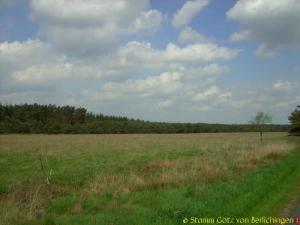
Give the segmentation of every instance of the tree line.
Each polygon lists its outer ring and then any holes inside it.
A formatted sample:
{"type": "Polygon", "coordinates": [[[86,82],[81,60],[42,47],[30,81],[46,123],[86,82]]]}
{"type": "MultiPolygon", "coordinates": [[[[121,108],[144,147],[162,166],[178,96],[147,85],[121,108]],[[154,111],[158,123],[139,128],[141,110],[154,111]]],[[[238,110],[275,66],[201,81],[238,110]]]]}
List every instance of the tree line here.
{"type": "MultiPolygon", "coordinates": [[[[234,124],[230,125],[226,124],[188,123],[177,123],[153,122],[118,116],[108,116],[101,114],[92,113],[81,107],[77,108],[73,106],[62,106],[33,104],[9,105],[0,104],[0,133],[37,133],[60,134],[81,134],[85,133],[96,134],[123,133],[199,133],[222,132],[252,132],[257,131],[257,127],[247,124],[234,124]]],[[[262,129],[267,132],[289,131],[291,125],[273,125],[264,125],[262,129]]]]}

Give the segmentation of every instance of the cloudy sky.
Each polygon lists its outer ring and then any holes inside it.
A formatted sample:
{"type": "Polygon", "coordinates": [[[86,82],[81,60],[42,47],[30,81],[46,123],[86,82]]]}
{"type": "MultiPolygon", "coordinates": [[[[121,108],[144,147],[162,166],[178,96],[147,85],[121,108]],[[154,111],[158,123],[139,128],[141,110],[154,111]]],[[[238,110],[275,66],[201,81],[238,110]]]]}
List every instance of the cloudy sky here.
{"type": "Polygon", "coordinates": [[[190,0],[63,0],[0,0],[0,100],[1,104],[32,103],[84,106],[90,111],[155,121],[246,123],[258,111],[270,112],[273,116],[273,123],[288,123],[287,117],[300,101],[300,0],[190,0]]]}

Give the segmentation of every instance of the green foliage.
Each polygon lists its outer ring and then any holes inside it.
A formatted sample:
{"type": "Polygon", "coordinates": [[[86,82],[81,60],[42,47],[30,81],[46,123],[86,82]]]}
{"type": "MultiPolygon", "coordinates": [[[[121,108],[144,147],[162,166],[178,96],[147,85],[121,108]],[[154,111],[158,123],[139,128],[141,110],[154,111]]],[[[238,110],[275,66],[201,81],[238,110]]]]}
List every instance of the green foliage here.
{"type": "Polygon", "coordinates": [[[250,124],[254,125],[256,128],[257,126],[257,128],[260,133],[260,141],[263,142],[263,132],[264,128],[263,126],[268,123],[271,123],[272,119],[272,117],[269,113],[259,112],[258,112],[254,118],[250,121],[250,124]]]}
{"type": "Polygon", "coordinates": [[[292,126],[290,130],[290,133],[295,134],[296,134],[300,135],[300,106],[298,106],[291,114],[289,117],[290,123],[291,121],[292,126]]]}
{"type": "MultiPolygon", "coordinates": [[[[102,114],[96,114],[88,112],[83,108],[76,108],[72,106],[41,105],[37,104],[9,105],[4,105],[0,104],[0,133],[25,133],[72,134],[78,134],[89,133],[94,134],[121,133],[195,133],[228,132],[249,132],[256,131],[254,127],[250,125],[236,124],[232,125],[218,124],[194,123],[175,123],[153,122],[130,119],[126,117],[114,116],[106,116],[102,114]]],[[[263,114],[255,118],[256,123],[260,124],[264,130],[270,132],[287,131],[290,129],[289,125],[264,125],[268,120],[268,115],[263,114]]]]}
{"type": "Polygon", "coordinates": [[[268,113],[260,112],[259,111],[256,115],[250,122],[252,124],[260,126],[268,123],[271,123],[272,120],[272,116],[268,113]]]}

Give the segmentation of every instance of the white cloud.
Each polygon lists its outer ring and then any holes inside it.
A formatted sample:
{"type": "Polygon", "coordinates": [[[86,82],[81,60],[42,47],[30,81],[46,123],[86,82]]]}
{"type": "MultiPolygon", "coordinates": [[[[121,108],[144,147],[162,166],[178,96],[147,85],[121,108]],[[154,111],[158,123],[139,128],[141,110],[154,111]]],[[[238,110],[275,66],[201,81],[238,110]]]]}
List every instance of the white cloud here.
{"type": "Polygon", "coordinates": [[[130,35],[134,33],[141,32],[153,33],[158,29],[163,19],[159,11],[150,9],[150,5],[148,0],[111,0],[113,1],[105,0],[100,1],[96,0],[88,0],[84,1],[76,0],[71,0],[67,1],[61,0],[31,0],[31,5],[32,11],[31,18],[41,24],[40,36],[47,38],[54,46],[66,53],[79,56],[83,55],[88,56],[98,54],[106,54],[111,50],[115,50],[120,37],[130,35]]]}
{"type": "Polygon", "coordinates": [[[24,42],[6,42],[0,43],[0,63],[1,83],[6,89],[17,89],[26,83],[26,88],[41,85],[52,85],[56,86],[56,83],[62,83],[61,80],[68,77],[76,81],[93,79],[97,80],[112,81],[116,81],[132,79],[138,79],[142,76],[149,76],[149,74],[165,72],[174,73],[178,72],[183,73],[190,79],[196,79],[202,76],[210,76],[209,78],[212,82],[216,77],[211,75],[222,74],[228,72],[228,67],[219,65],[214,63],[208,65],[195,67],[193,63],[198,62],[198,63],[222,59],[229,59],[235,55],[236,50],[225,49],[215,46],[215,55],[208,58],[204,58],[205,52],[201,52],[202,48],[208,50],[211,46],[188,46],[185,48],[180,48],[170,43],[165,50],[155,49],[148,43],[131,42],[119,49],[116,54],[103,57],[96,57],[92,59],[80,58],[73,59],[55,51],[50,45],[44,43],[39,40],[29,40],[24,42]],[[171,45],[175,47],[170,48],[171,45]]]}
{"type": "Polygon", "coordinates": [[[285,112],[285,118],[281,119],[286,120],[289,114],[299,102],[297,98],[300,94],[298,87],[300,83],[286,80],[276,80],[270,84],[266,84],[261,87],[257,87],[248,92],[244,90],[238,97],[236,94],[235,98],[231,98],[226,104],[232,109],[247,110],[247,111],[252,110],[253,112],[258,111],[268,111],[278,116],[279,115],[282,117],[282,113],[285,112]]]}
{"type": "Polygon", "coordinates": [[[290,91],[294,89],[295,88],[295,84],[292,83],[288,81],[286,81],[278,80],[274,82],[272,86],[275,91],[290,91]]]}
{"type": "Polygon", "coordinates": [[[130,97],[139,98],[143,98],[153,96],[159,96],[169,94],[179,90],[182,86],[181,79],[182,75],[178,73],[170,73],[166,72],[156,76],[151,76],[144,79],[128,80],[122,83],[115,82],[111,82],[107,83],[103,86],[102,90],[94,94],[97,98],[102,99],[120,99],[130,97]]]}
{"type": "Polygon", "coordinates": [[[60,54],[55,54],[49,46],[49,45],[45,44],[38,40],[29,40],[25,42],[10,42],[12,43],[6,42],[0,43],[0,75],[1,73],[0,79],[1,83],[4,83],[10,79],[11,74],[17,71],[21,71],[25,70],[30,67],[33,67],[41,65],[56,64],[64,63],[65,59],[64,55],[60,54]]]}
{"type": "Polygon", "coordinates": [[[29,40],[25,42],[12,42],[10,43],[6,42],[0,43],[0,74],[1,92],[21,92],[25,90],[38,90],[51,88],[62,85],[71,74],[73,65],[67,61],[65,55],[56,53],[49,45],[45,44],[38,40],[29,40]]]}
{"type": "Polygon", "coordinates": [[[72,27],[53,26],[49,26],[45,28],[47,29],[42,29],[40,33],[41,35],[46,37],[55,48],[60,50],[66,53],[83,57],[89,56],[93,56],[99,54],[104,54],[112,51],[116,48],[117,42],[117,38],[113,34],[108,31],[104,31],[100,28],[96,28],[90,27],[80,29],[72,27]]]}
{"type": "Polygon", "coordinates": [[[207,90],[207,85],[212,83],[208,80],[214,75],[219,72],[224,72],[229,69],[225,66],[223,67],[216,64],[212,64],[202,67],[195,68],[193,67],[187,68],[183,67],[179,67],[176,72],[164,72],[155,76],[150,76],[140,79],[130,79],[123,82],[109,82],[105,84],[97,90],[86,90],[83,94],[86,101],[100,102],[103,104],[110,104],[114,102],[119,102],[120,104],[141,107],[139,106],[154,108],[161,110],[165,110],[173,107],[179,110],[203,111],[198,106],[195,108],[195,102],[204,102],[208,105],[204,110],[211,110],[216,109],[216,107],[226,106],[231,99],[232,93],[228,91],[224,91],[216,86],[211,86],[207,90]]]}
{"type": "Polygon", "coordinates": [[[193,94],[192,99],[193,102],[192,109],[196,111],[215,111],[221,108],[222,109],[226,109],[231,106],[232,102],[235,102],[232,98],[233,94],[229,91],[224,91],[218,87],[214,85],[215,86],[211,86],[203,91],[203,90],[199,92],[193,94]]]}
{"type": "Polygon", "coordinates": [[[182,74],[175,72],[164,72],[160,74],[155,76],[150,76],[140,79],[130,79],[124,82],[111,82],[105,83],[102,87],[97,90],[84,90],[82,98],[87,102],[97,102],[103,104],[117,104],[119,108],[123,104],[125,109],[133,108],[154,109],[160,110],[169,108],[175,105],[181,93],[185,95],[184,89],[185,85],[182,79],[182,74]]]}
{"type": "Polygon", "coordinates": [[[113,1],[105,0],[87,0],[83,1],[79,0],[70,0],[66,1],[62,0],[31,0],[32,13],[32,17],[41,20],[45,23],[54,24],[61,26],[83,27],[90,26],[98,27],[110,24],[118,28],[126,28],[140,13],[142,11],[146,10],[149,6],[149,2],[146,0],[111,0],[113,1]]]}
{"type": "Polygon", "coordinates": [[[184,74],[184,79],[187,79],[191,81],[200,80],[202,81],[200,82],[206,85],[212,83],[214,83],[219,75],[223,75],[227,74],[230,70],[228,66],[224,66],[217,64],[213,63],[208,65],[195,67],[191,66],[182,66],[176,69],[179,71],[183,74],[184,74]]]}
{"type": "Polygon", "coordinates": [[[136,62],[142,61],[144,62],[148,61],[150,63],[157,62],[158,64],[163,62],[180,63],[204,62],[219,61],[229,60],[237,56],[239,50],[235,49],[231,49],[224,47],[220,47],[214,44],[209,43],[205,44],[192,44],[185,47],[181,48],[176,45],[172,43],[168,44],[165,50],[153,49],[150,43],[130,42],[126,46],[119,49],[118,54],[122,62],[123,63],[127,63],[133,60],[136,62]]]}
{"type": "Polygon", "coordinates": [[[214,86],[211,87],[204,92],[200,93],[198,93],[194,96],[193,100],[197,100],[196,101],[200,100],[204,100],[212,96],[214,96],[220,93],[220,89],[218,87],[214,86]]]}
{"type": "Polygon", "coordinates": [[[179,33],[178,40],[181,43],[206,43],[211,42],[211,40],[205,37],[205,36],[198,32],[194,30],[190,27],[186,27],[179,33]]]}
{"type": "MultiPolygon", "coordinates": [[[[29,40],[24,42],[6,42],[0,43],[0,64],[1,82],[0,101],[12,103],[31,102],[82,105],[92,110],[99,109],[99,105],[105,105],[106,113],[114,114],[123,112],[116,111],[121,107],[133,111],[138,111],[135,107],[150,107],[154,110],[161,110],[165,111],[170,108],[189,108],[193,103],[192,98],[195,94],[206,91],[207,85],[213,85],[219,75],[228,73],[229,69],[227,65],[220,65],[215,62],[221,60],[229,60],[237,54],[238,50],[221,47],[211,44],[194,44],[181,48],[171,43],[164,49],[153,48],[150,43],[138,42],[130,42],[117,50],[115,54],[90,58],[71,58],[55,50],[50,44],[46,44],[38,40],[29,40]]],[[[227,99],[222,90],[218,95],[220,99],[227,99]]],[[[212,98],[210,105],[215,104],[217,98],[212,98]]]]}
{"type": "Polygon", "coordinates": [[[177,28],[181,27],[181,26],[189,24],[189,23],[204,7],[208,5],[209,1],[207,0],[196,0],[192,1],[186,1],[186,2],[181,9],[177,11],[177,12],[174,16],[172,21],[172,25],[177,28]]]}
{"type": "MultiPolygon", "coordinates": [[[[278,80],[263,86],[261,90],[254,88],[252,95],[240,87],[234,90],[234,82],[229,86],[233,89],[226,88],[217,83],[221,75],[228,74],[230,70],[229,66],[218,63],[230,60],[238,55],[239,50],[220,45],[188,26],[191,20],[207,5],[209,1],[186,1],[183,7],[174,16],[173,25],[181,29],[177,40],[180,44],[169,43],[163,48],[156,48],[148,42],[130,41],[135,37],[142,41],[142,34],[151,34],[159,29],[164,19],[160,11],[151,8],[148,0],[67,0],[31,0],[31,18],[41,26],[38,36],[46,41],[35,40],[8,42],[0,42],[0,102],[11,103],[38,102],[44,104],[69,104],[86,107],[96,112],[125,115],[136,118],[184,121],[216,121],[220,112],[224,113],[219,121],[228,122],[227,118],[232,118],[233,123],[239,121],[242,116],[235,118],[239,111],[248,112],[261,110],[279,112],[284,106],[290,112],[299,101],[299,84],[293,81],[278,80]],[[119,40],[131,40],[120,47],[119,40]]],[[[284,46],[298,46],[292,41],[296,34],[296,29],[291,32],[282,33],[282,20],[276,26],[268,22],[266,26],[263,17],[259,20],[249,14],[262,11],[250,9],[251,13],[243,12],[246,16],[237,13],[232,19],[240,21],[242,29],[231,36],[231,41],[258,41],[261,47],[257,51],[257,56],[264,58],[271,58],[284,46]],[[270,35],[260,35],[260,29],[268,26],[270,35]],[[276,36],[276,28],[281,35],[276,36]],[[266,37],[274,36],[272,40],[266,37]],[[284,35],[286,40],[281,39],[284,35]]],[[[275,13],[270,21],[284,13],[278,11],[287,9],[285,1],[277,1],[274,5],[282,4],[282,9],[272,8],[275,13]]],[[[287,18],[296,18],[294,11],[288,8],[289,13],[287,18]]],[[[224,77],[223,84],[229,84],[231,78],[224,77]]],[[[260,6],[265,0],[251,0],[260,6]]],[[[266,15],[271,17],[270,9],[266,7],[266,15]]],[[[294,25],[292,21],[288,20],[288,25],[294,25]]],[[[250,5],[250,1],[239,0],[246,3],[250,5]]]]}
{"type": "Polygon", "coordinates": [[[2,91],[15,91],[33,88],[38,88],[52,85],[53,87],[63,85],[67,77],[70,84],[75,78],[78,80],[83,80],[87,78],[92,78],[97,79],[109,77],[113,80],[121,74],[121,68],[115,68],[114,64],[111,62],[107,65],[107,60],[96,58],[91,61],[85,59],[75,60],[68,59],[65,55],[57,52],[49,45],[44,43],[39,40],[30,40],[23,42],[4,42],[0,43],[0,83],[2,91]]]}
{"type": "Polygon", "coordinates": [[[198,93],[194,95],[193,100],[196,101],[201,101],[213,98],[220,101],[224,101],[226,99],[231,97],[232,95],[232,93],[230,92],[223,92],[219,87],[215,86],[212,86],[203,92],[198,93]]]}
{"type": "Polygon", "coordinates": [[[167,109],[173,106],[174,102],[173,101],[168,99],[163,99],[165,100],[161,100],[158,104],[158,107],[161,109],[167,109]]]}
{"type": "Polygon", "coordinates": [[[265,85],[260,88],[259,87],[255,87],[249,90],[239,90],[240,93],[236,92],[232,93],[232,91],[222,91],[218,86],[213,86],[203,91],[199,92],[194,95],[194,102],[199,103],[192,106],[193,109],[199,111],[209,111],[213,113],[221,109],[229,112],[232,114],[239,112],[238,115],[243,111],[245,121],[251,117],[257,111],[262,111],[271,112],[277,121],[287,121],[287,117],[294,108],[299,102],[300,93],[294,84],[292,89],[290,89],[291,81],[276,81],[270,85],[265,85]]]}
{"type": "Polygon", "coordinates": [[[278,49],[282,48],[299,47],[300,45],[299,38],[300,40],[300,29],[299,25],[300,21],[300,2],[297,0],[273,1],[275,0],[239,0],[227,13],[227,18],[240,22],[242,30],[240,32],[234,33],[231,37],[231,41],[257,41],[261,43],[261,45],[257,51],[257,56],[261,56],[263,58],[268,58],[273,57],[278,49]]]}
{"type": "Polygon", "coordinates": [[[21,68],[25,65],[30,64],[35,64],[45,62],[50,59],[52,63],[53,62],[60,61],[63,56],[58,57],[53,55],[52,49],[48,45],[44,43],[39,40],[28,40],[24,42],[17,42],[19,41],[11,42],[4,42],[0,43],[0,58],[1,68],[10,67],[14,67],[21,68]]]}
{"type": "Polygon", "coordinates": [[[181,48],[172,43],[168,44],[168,45],[164,54],[166,60],[170,61],[193,62],[207,62],[219,60],[229,60],[235,57],[239,52],[239,50],[226,48],[224,47],[220,47],[214,44],[209,43],[205,44],[193,44],[183,48],[181,48]]]}
{"type": "Polygon", "coordinates": [[[135,33],[140,32],[154,32],[158,30],[163,20],[163,17],[160,11],[156,10],[150,10],[148,11],[142,12],[139,17],[136,18],[131,24],[129,28],[129,32],[135,33]]]}
{"type": "Polygon", "coordinates": [[[251,32],[248,30],[244,30],[237,32],[233,33],[230,37],[230,41],[235,42],[237,42],[248,41],[250,36],[251,36],[251,32]]]}
{"type": "Polygon", "coordinates": [[[204,67],[203,68],[202,73],[205,74],[211,75],[212,74],[225,74],[229,72],[229,67],[227,66],[221,66],[217,64],[212,64],[208,65],[204,67]]]}
{"type": "Polygon", "coordinates": [[[261,44],[257,50],[255,51],[255,55],[259,58],[264,59],[268,59],[272,58],[276,56],[278,50],[275,48],[271,48],[265,45],[266,44],[261,44]]]}
{"type": "Polygon", "coordinates": [[[47,83],[52,80],[60,80],[60,82],[63,78],[67,78],[70,77],[72,70],[73,65],[69,63],[64,63],[66,64],[58,64],[50,65],[52,64],[47,64],[36,66],[31,66],[23,70],[16,71],[12,73],[11,77],[17,82],[21,82],[22,84],[26,83],[38,85],[47,83]]]}

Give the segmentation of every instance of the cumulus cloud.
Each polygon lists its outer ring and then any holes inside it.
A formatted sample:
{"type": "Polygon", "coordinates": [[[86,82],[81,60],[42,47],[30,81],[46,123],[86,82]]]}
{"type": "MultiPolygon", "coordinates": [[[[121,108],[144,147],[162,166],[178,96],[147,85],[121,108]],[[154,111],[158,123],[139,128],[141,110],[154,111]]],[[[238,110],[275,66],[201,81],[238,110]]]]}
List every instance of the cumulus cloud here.
{"type": "MultiPolygon", "coordinates": [[[[281,79],[264,86],[264,90],[255,89],[251,95],[245,89],[240,92],[233,89],[234,85],[227,88],[218,83],[218,79],[225,74],[230,75],[230,68],[225,63],[238,55],[240,50],[220,45],[188,26],[191,21],[209,2],[204,0],[185,1],[184,5],[173,17],[173,26],[181,29],[177,39],[178,43],[168,43],[163,47],[157,48],[147,41],[143,42],[141,34],[152,34],[159,29],[164,18],[160,11],[151,8],[148,0],[85,0],[31,0],[31,18],[41,26],[36,40],[8,42],[0,42],[0,101],[4,103],[30,103],[37,102],[45,104],[53,103],[83,106],[96,112],[125,115],[138,118],[155,120],[164,114],[161,120],[202,121],[216,121],[219,115],[211,116],[215,113],[227,111],[227,118],[231,116],[233,122],[238,122],[233,113],[243,110],[252,113],[250,109],[255,110],[278,111],[296,105],[300,98],[298,83],[281,79]],[[121,40],[128,42],[120,46],[121,40]],[[209,111],[209,113],[198,113],[198,111],[209,111]],[[136,36],[139,41],[132,41],[136,36]]],[[[252,1],[259,6],[267,0],[239,0],[228,17],[241,22],[241,30],[232,35],[231,41],[258,41],[260,45],[256,52],[257,56],[263,58],[271,58],[284,46],[297,46],[296,42],[292,42],[297,32],[282,31],[283,19],[288,19],[288,25],[294,24],[287,18],[296,18],[294,11],[286,7],[286,1],[271,3],[279,7],[266,6],[266,16],[272,17],[272,22],[282,13],[275,10],[289,10],[288,17],[282,16],[280,23],[269,27],[270,35],[260,33],[262,27],[267,26],[263,17],[258,20],[249,14],[262,12],[248,7],[252,1]],[[276,28],[285,35],[288,39],[284,41],[275,35],[276,28]],[[234,12],[237,6],[242,13],[234,12]],[[273,16],[269,11],[275,11],[273,16]],[[273,36],[272,41],[267,38],[273,36]],[[266,25],[255,25],[261,23],[266,25]]],[[[12,1],[0,1],[0,7],[7,3],[12,1]]]]}
{"type": "Polygon", "coordinates": [[[215,98],[219,100],[223,100],[232,96],[232,93],[230,92],[224,92],[218,87],[216,86],[212,86],[203,92],[198,93],[194,95],[193,100],[198,101],[205,100],[213,98],[215,98]]]}
{"type": "MultiPolygon", "coordinates": [[[[83,105],[87,105],[93,109],[93,105],[106,104],[126,104],[130,106],[147,104],[158,110],[178,106],[180,102],[193,102],[192,97],[198,93],[205,92],[207,85],[212,85],[219,75],[228,73],[229,67],[216,62],[230,60],[237,56],[240,50],[219,46],[207,40],[201,40],[201,34],[187,27],[182,31],[181,41],[188,44],[182,47],[170,42],[165,48],[155,48],[148,42],[131,41],[121,47],[117,44],[120,37],[127,36],[141,32],[151,33],[158,30],[163,19],[162,14],[157,10],[150,9],[149,2],[145,0],[136,1],[115,0],[111,2],[91,0],[83,1],[75,0],[67,1],[31,0],[31,7],[32,11],[31,18],[41,24],[39,35],[47,38],[47,43],[38,39],[21,42],[0,42],[0,62],[1,84],[0,100],[6,102],[32,102],[83,105]]],[[[222,96],[222,90],[217,96],[222,96]]]]}
{"type": "Polygon", "coordinates": [[[195,44],[181,48],[171,43],[164,49],[153,48],[150,43],[140,42],[130,42],[117,50],[115,54],[111,55],[91,58],[70,58],[56,50],[50,45],[37,39],[20,42],[0,42],[0,56],[1,90],[0,97],[1,101],[15,103],[22,102],[23,96],[27,96],[26,102],[56,103],[65,104],[73,103],[77,105],[82,104],[92,106],[96,102],[106,104],[118,104],[122,101],[130,105],[135,104],[147,103],[158,109],[165,109],[176,106],[178,102],[189,102],[196,93],[204,92],[207,85],[212,85],[220,75],[228,73],[229,69],[227,65],[218,65],[216,61],[229,60],[237,54],[238,50],[234,50],[209,44],[195,44]]]}
{"type": "Polygon", "coordinates": [[[32,17],[43,20],[44,23],[46,23],[76,27],[97,26],[109,23],[118,27],[126,28],[140,13],[148,8],[149,4],[148,0],[132,0],[128,1],[124,0],[115,0],[111,1],[105,0],[100,1],[96,0],[88,0],[84,1],[76,0],[70,0],[66,1],[60,0],[31,0],[31,6],[33,11],[32,17]]]}
{"type": "Polygon", "coordinates": [[[272,86],[275,91],[290,91],[294,89],[295,88],[295,84],[292,83],[288,81],[286,81],[278,80],[274,82],[272,86]]]}
{"type": "Polygon", "coordinates": [[[164,100],[159,101],[158,106],[160,109],[167,109],[173,106],[174,102],[173,101],[168,99],[164,99],[164,100]]]}
{"type": "Polygon", "coordinates": [[[239,52],[239,50],[226,48],[224,47],[220,47],[214,44],[209,43],[207,44],[195,44],[182,48],[179,47],[174,44],[170,43],[167,47],[164,55],[166,59],[172,61],[172,60],[179,61],[191,61],[206,62],[218,60],[229,60],[235,57],[236,57],[239,52]]]}
{"type": "MultiPolygon", "coordinates": [[[[184,79],[189,79],[192,83],[193,82],[198,79],[199,80],[201,80],[201,85],[202,84],[207,85],[215,82],[219,75],[223,75],[227,74],[230,70],[228,66],[216,64],[217,63],[214,63],[203,66],[194,67],[192,66],[181,66],[176,70],[179,71],[186,76],[184,76],[184,79]]],[[[200,84],[196,84],[199,86],[200,84]]]]}
{"type": "Polygon", "coordinates": [[[192,44],[182,48],[172,43],[168,44],[165,50],[153,49],[150,43],[138,42],[129,42],[126,46],[119,49],[118,53],[124,64],[125,63],[131,60],[127,59],[135,59],[135,61],[163,62],[182,63],[203,62],[220,61],[224,61],[229,60],[237,56],[240,50],[236,49],[232,49],[224,47],[220,47],[216,45],[211,43],[203,44],[192,44]]]}
{"type": "Polygon", "coordinates": [[[227,66],[221,66],[217,64],[214,63],[214,64],[207,65],[202,68],[202,73],[199,74],[203,74],[210,75],[213,74],[225,74],[229,72],[229,67],[227,66]]]}
{"type": "Polygon", "coordinates": [[[181,43],[206,43],[211,42],[211,40],[200,33],[194,30],[190,27],[186,27],[182,30],[180,32],[177,40],[181,43]]]}
{"type": "Polygon", "coordinates": [[[24,42],[18,42],[18,41],[9,43],[7,42],[0,43],[0,80],[2,92],[9,92],[13,91],[20,92],[25,90],[46,88],[58,84],[58,80],[62,81],[67,76],[71,73],[72,64],[68,63],[64,55],[62,54],[55,53],[49,45],[45,44],[39,40],[28,40],[24,42]]]}
{"type": "Polygon", "coordinates": [[[152,47],[150,43],[131,42],[124,46],[119,48],[115,55],[100,57],[96,57],[92,59],[83,58],[79,59],[68,58],[63,54],[56,51],[51,45],[43,43],[39,40],[29,40],[24,42],[6,42],[0,43],[0,71],[2,75],[0,79],[3,86],[9,87],[8,83],[21,85],[27,83],[33,85],[49,84],[69,76],[73,78],[80,79],[116,80],[125,80],[131,77],[147,76],[152,73],[165,71],[172,72],[183,72],[190,75],[190,77],[197,77],[224,73],[228,72],[228,67],[219,65],[214,63],[208,65],[195,67],[192,63],[205,63],[216,60],[228,60],[237,54],[236,50],[212,46],[191,45],[184,48],[180,48],[170,43],[165,50],[156,49],[152,47]],[[210,51],[210,55],[205,51],[210,51]]]}
{"type": "Polygon", "coordinates": [[[93,56],[100,54],[104,54],[113,51],[117,46],[117,37],[108,32],[104,32],[99,28],[92,28],[94,27],[80,29],[72,27],[53,26],[49,26],[45,29],[43,28],[40,33],[42,36],[47,37],[49,41],[56,49],[60,50],[65,53],[82,57],[93,56]]]}
{"type": "Polygon", "coordinates": [[[264,59],[268,59],[272,58],[276,56],[278,50],[277,48],[273,48],[268,46],[265,44],[261,44],[257,50],[255,51],[255,55],[259,58],[264,59]]]}
{"type": "Polygon", "coordinates": [[[164,112],[171,108],[177,112],[181,111],[185,116],[187,112],[226,110],[263,110],[276,112],[283,109],[282,104],[286,104],[287,111],[292,110],[299,100],[300,93],[297,88],[298,83],[285,80],[277,80],[263,90],[257,90],[249,94],[245,90],[242,94],[238,94],[234,91],[219,87],[216,83],[219,76],[229,72],[229,66],[217,64],[214,60],[211,64],[206,61],[199,65],[196,61],[172,59],[166,56],[167,48],[163,50],[155,49],[148,43],[130,43],[122,47],[113,57],[89,59],[70,59],[57,52],[49,45],[37,40],[29,40],[24,42],[6,42],[0,43],[0,67],[1,79],[0,98],[1,102],[17,103],[24,102],[32,102],[80,105],[85,106],[92,110],[99,111],[99,104],[103,113],[119,114],[146,118],[142,117],[150,107],[157,111],[150,113],[157,113],[164,112]],[[147,62],[151,62],[156,56],[161,63],[158,69],[155,62],[147,66],[147,62]],[[141,56],[136,55],[136,52],[142,52],[141,56]],[[127,48],[133,44],[134,48],[127,48]],[[128,110],[129,114],[124,113],[128,110]]]}
{"type": "Polygon", "coordinates": [[[160,11],[156,10],[151,10],[143,12],[130,24],[129,29],[129,33],[148,32],[152,33],[158,30],[163,20],[163,17],[160,11]]]}
{"type": "Polygon", "coordinates": [[[159,96],[163,95],[170,94],[180,89],[181,85],[181,81],[182,75],[178,73],[174,72],[174,73],[165,72],[157,76],[151,76],[144,79],[128,80],[122,83],[116,82],[110,82],[106,83],[100,91],[96,92],[92,92],[92,96],[97,97],[95,98],[105,100],[114,99],[121,99],[131,97],[138,98],[142,98],[154,96],[159,96]]]}
{"type": "Polygon", "coordinates": [[[38,40],[28,40],[24,42],[17,42],[19,41],[11,42],[4,42],[0,43],[0,70],[2,75],[0,78],[2,79],[13,71],[25,69],[29,66],[44,64],[48,64],[50,60],[52,63],[59,62],[65,59],[63,55],[55,55],[49,46],[38,40]]]}
{"type": "Polygon", "coordinates": [[[119,100],[131,102],[132,101],[138,101],[138,99],[149,100],[153,99],[153,104],[157,104],[158,108],[168,108],[175,105],[179,101],[189,102],[196,101],[204,101],[208,100],[213,101],[223,102],[232,95],[231,93],[223,91],[217,87],[213,86],[207,90],[206,86],[215,82],[214,75],[219,75],[228,72],[228,67],[215,64],[205,66],[196,68],[192,67],[179,67],[171,72],[162,72],[161,74],[153,76],[149,76],[139,79],[130,79],[123,82],[109,82],[104,84],[99,90],[91,91],[86,91],[84,94],[87,99],[93,99],[96,101],[104,101],[109,102],[115,100],[119,100]],[[201,99],[200,94],[206,95],[201,99]]]}
{"type": "Polygon", "coordinates": [[[174,16],[173,15],[172,25],[176,28],[189,24],[189,23],[204,7],[208,5],[209,1],[207,0],[195,0],[193,1],[188,1],[183,5],[181,9],[180,8],[174,16]]]}
{"type": "Polygon", "coordinates": [[[158,29],[163,19],[162,15],[159,11],[150,9],[149,0],[115,0],[111,1],[105,0],[101,1],[95,0],[79,1],[81,0],[72,0],[68,1],[58,0],[54,1],[50,0],[31,0],[31,7],[32,9],[31,18],[41,24],[40,35],[47,38],[50,42],[59,49],[67,53],[72,53],[73,55],[106,54],[109,50],[114,48],[120,37],[139,32],[147,32],[152,33],[158,29]]]}
{"type": "Polygon", "coordinates": [[[299,83],[288,80],[278,80],[261,86],[248,89],[238,90],[225,90],[214,84],[213,85],[200,88],[193,90],[193,94],[191,98],[194,104],[190,104],[193,110],[198,111],[209,111],[213,113],[219,110],[229,111],[230,113],[241,112],[246,115],[245,120],[249,119],[254,112],[259,111],[268,111],[272,113],[277,121],[286,121],[287,117],[299,102],[300,94],[298,87],[299,83]]]}
{"type": "Polygon", "coordinates": [[[300,90],[296,87],[300,85],[298,82],[287,80],[277,80],[261,87],[254,88],[250,91],[243,91],[238,98],[236,95],[235,98],[230,99],[227,103],[229,106],[236,109],[258,111],[268,111],[273,113],[277,116],[281,115],[280,116],[282,121],[286,121],[287,117],[299,102],[300,90]]]}
{"type": "Polygon", "coordinates": [[[28,40],[24,42],[4,42],[0,43],[0,79],[1,91],[22,91],[25,89],[33,89],[52,86],[53,87],[61,85],[68,79],[68,82],[72,82],[75,77],[80,78],[86,78],[86,76],[91,77],[91,73],[95,77],[104,77],[112,74],[113,72],[110,67],[100,69],[97,62],[90,62],[83,60],[78,61],[74,60],[70,60],[63,54],[57,52],[48,44],[43,43],[39,40],[28,40]]]}
{"type": "Polygon", "coordinates": [[[239,42],[246,41],[250,40],[251,32],[248,30],[244,30],[237,32],[233,33],[230,37],[230,41],[235,42],[239,42]]]}
{"type": "Polygon", "coordinates": [[[281,48],[298,47],[300,46],[300,29],[299,25],[300,21],[300,2],[296,0],[275,1],[271,0],[239,0],[227,13],[227,17],[231,20],[238,21],[241,25],[241,31],[232,34],[230,39],[233,41],[256,41],[262,43],[256,53],[256,55],[262,58],[270,58],[275,56],[277,50],[281,48]]]}
{"type": "Polygon", "coordinates": [[[8,67],[18,67],[18,68],[22,67],[28,63],[33,64],[44,62],[49,59],[53,62],[59,61],[63,56],[57,58],[53,56],[53,52],[50,46],[44,43],[39,40],[30,40],[23,42],[18,41],[12,42],[4,42],[0,43],[0,57],[1,68],[8,67]]]}
{"type": "Polygon", "coordinates": [[[70,75],[72,71],[72,64],[68,63],[64,63],[66,64],[57,64],[51,65],[51,64],[35,66],[31,66],[23,70],[19,70],[12,73],[11,77],[17,82],[21,82],[22,84],[26,83],[38,85],[45,84],[52,80],[61,80],[64,78],[70,77],[70,75]]]}

